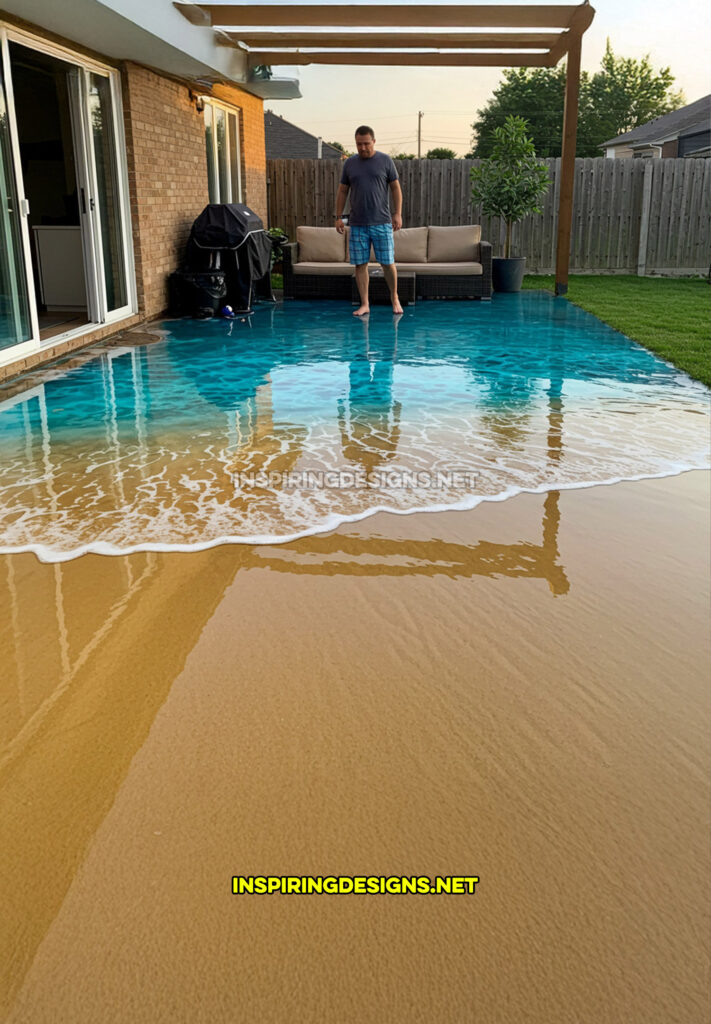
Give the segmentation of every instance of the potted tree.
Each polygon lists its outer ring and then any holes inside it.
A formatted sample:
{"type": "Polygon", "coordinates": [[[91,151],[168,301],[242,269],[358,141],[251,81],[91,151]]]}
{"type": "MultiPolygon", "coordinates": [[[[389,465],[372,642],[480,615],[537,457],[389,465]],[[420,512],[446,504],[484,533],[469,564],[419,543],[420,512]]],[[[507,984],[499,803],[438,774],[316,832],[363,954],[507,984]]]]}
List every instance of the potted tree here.
{"type": "Polygon", "coordinates": [[[271,273],[282,273],[282,268],[283,253],[282,246],[288,242],[288,237],[284,231],[280,228],[271,227],[267,232],[272,241],[271,268],[271,273]]]}
{"type": "Polygon", "coordinates": [[[514,292],[520,290],[525,270],[525,256],[511,257],[512,227],[527,215],[541,212],[540,200],[549,188],[550,182],[546,168],[536,160],[533,142],[526,135],[527,121],[521,117],[509,115],[503,125],[494,130],[494,143],[491,157],[483,160],[479,166],[471,170],[473,202],[481,202],[484,214],[501,218],[507,224],[503,257],[494,257],[491,264],[494,291],[514,292]]]}

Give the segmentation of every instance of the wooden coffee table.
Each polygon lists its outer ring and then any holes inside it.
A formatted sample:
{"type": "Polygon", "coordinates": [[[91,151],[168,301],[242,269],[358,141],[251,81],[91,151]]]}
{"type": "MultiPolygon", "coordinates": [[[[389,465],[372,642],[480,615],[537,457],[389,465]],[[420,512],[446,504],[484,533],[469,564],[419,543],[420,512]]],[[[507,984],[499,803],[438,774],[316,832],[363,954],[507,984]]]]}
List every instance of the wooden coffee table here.
{"type": "MultiPolygon", "coordinates": [[[[369,269],[370,284],[369,289],[369,299],[372,304],[390,304],[390,293],[381,267],[369,269]]],[[[397,273],[398,295],[402,305],[413,305],[416,299],[415,282],[415,273],[403,271],[397,273]]],[[[354,305],[359,304],[360,300],[355,275],[352,279],[351,298],[354,305]]]]}

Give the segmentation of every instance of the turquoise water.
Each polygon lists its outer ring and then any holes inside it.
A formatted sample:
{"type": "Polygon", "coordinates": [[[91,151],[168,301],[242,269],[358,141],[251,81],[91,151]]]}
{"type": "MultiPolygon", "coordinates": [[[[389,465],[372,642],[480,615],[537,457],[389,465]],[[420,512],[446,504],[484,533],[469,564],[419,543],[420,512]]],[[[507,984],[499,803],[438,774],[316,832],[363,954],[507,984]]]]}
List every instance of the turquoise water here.
{"type": "Polygon", "coordinates": [[[89,551],[116,553],[140,549],[191,549],[223,542],[274,542],[328,528],[382,509],[402,513],[424,509],[465,508],[527,490],[538,491],[662,475],[708,466],[709,391],[569,302],[534,292],[495,296],[493,302],[422,302],[395,319],[386,307],[375,307],[367,321],[355,320],[347,303],[300,303],[257,307],[253,316],[238,321],[168,321],[150,327],[151,337],[127,334],[118,344],[97,347],[0,390],[0,545],[4,551],[34,550],[44,559],[59,560],[89,551]]]}

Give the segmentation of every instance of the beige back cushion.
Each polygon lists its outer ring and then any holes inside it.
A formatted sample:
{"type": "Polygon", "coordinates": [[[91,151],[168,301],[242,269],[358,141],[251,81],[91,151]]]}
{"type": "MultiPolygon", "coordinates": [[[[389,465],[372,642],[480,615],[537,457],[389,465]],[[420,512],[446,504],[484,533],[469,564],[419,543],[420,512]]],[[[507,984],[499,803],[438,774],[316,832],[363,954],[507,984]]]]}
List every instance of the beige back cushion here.
{"type": "Polygon", "coordinates": [[[346,252],[345,236],[338,233],[334,227],[297,226],[298,262],[343,262],[347,259],[346,252]]]}
{"type": "Polygon", "coordinates": [[[406,263],[425,263],[427,259],[427,249],[428,227],[405,228],[394,232],[395,261],[406,263]]]}
{"type": "Polygon", "coordinates": [[[481,225],[466,225],[462,226],[429,226],[427,261],[448,263],[479,260],[479,244],[481,240],[481,225]]]}

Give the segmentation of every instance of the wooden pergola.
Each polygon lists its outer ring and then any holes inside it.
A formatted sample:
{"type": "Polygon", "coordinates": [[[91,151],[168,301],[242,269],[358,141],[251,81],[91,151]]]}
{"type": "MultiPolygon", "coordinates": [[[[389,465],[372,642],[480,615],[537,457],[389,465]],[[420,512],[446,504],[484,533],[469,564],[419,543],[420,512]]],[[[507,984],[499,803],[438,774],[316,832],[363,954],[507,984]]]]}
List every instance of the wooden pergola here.
{"type": "Polygon", "coordinates": [[[213,26],[226,42],[246,51],[249,69],[264,65],[331,65],[473,67],[553,67],[566,55],[567,60],[556,257],[556,295],[566,294],[568,282],[582,35],[592,22],[595,11],[587,2],[577,5],[446,5],[442,6],[286,4],[277,5],[179,2],[174,4],[192,23],[213,26]]]}

